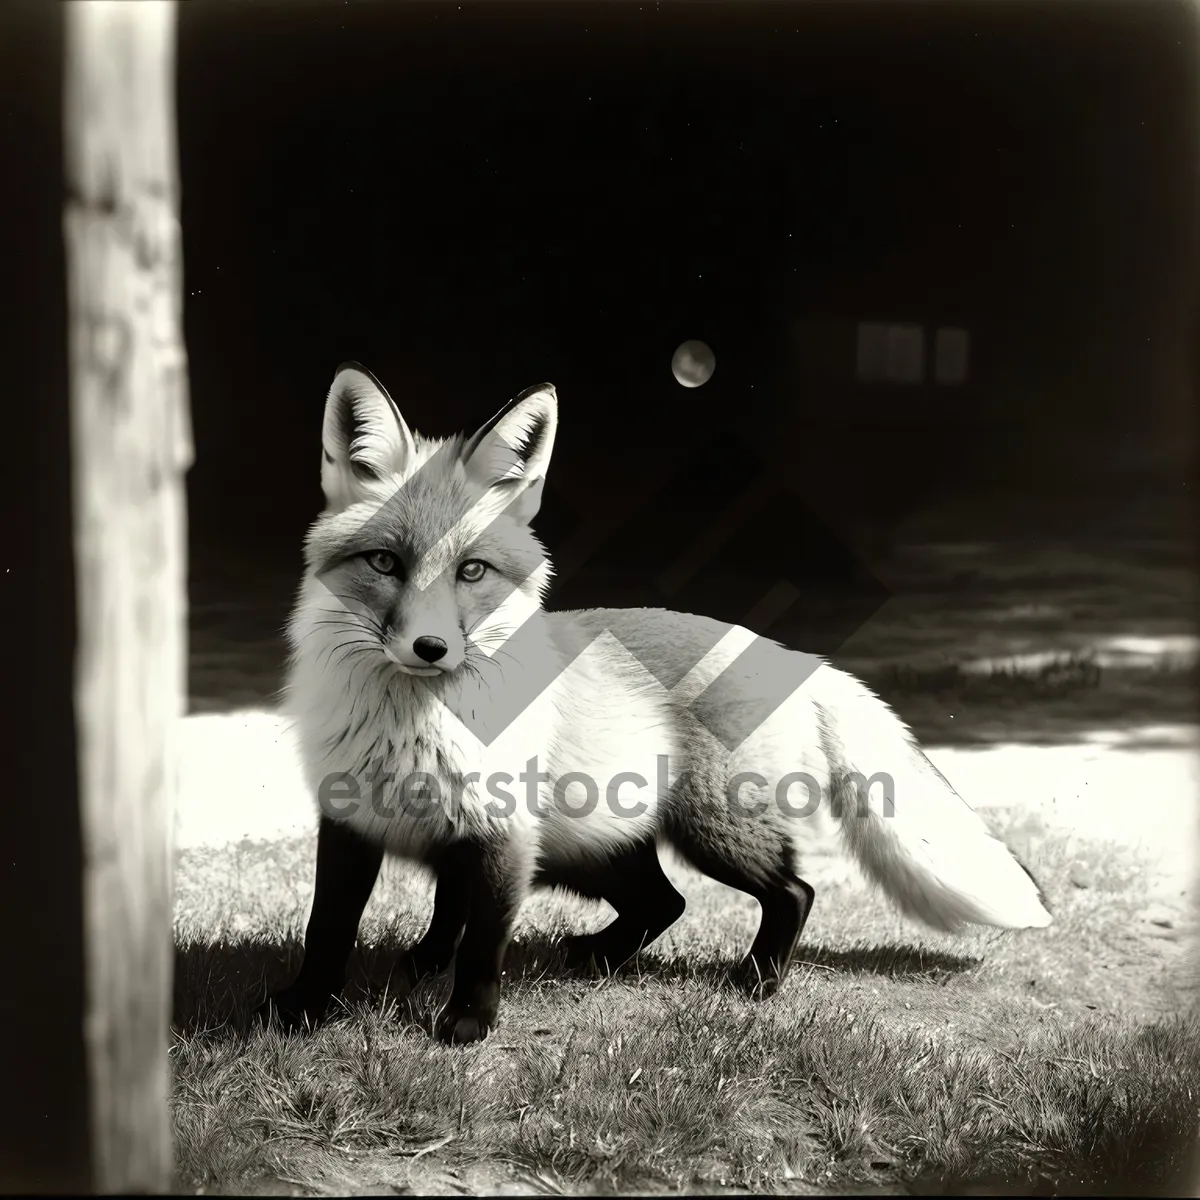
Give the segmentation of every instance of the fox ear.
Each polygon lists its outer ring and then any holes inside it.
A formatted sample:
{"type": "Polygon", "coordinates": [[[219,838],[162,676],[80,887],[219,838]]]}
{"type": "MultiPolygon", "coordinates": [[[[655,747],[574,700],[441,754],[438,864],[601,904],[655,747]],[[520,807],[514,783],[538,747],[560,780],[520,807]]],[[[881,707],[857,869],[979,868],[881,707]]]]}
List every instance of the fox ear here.
{"type": "Polygon", "coordinates": [[[554,385],[545,383],[525,390],[479,429],[468,441],[462,453],[462,460],[469,474],[489,490],[508,493],[509,512],[524,523],[530,521],[538,511],[545,476],[553,449],[557,424],[557,399],[554,385]]]}
{"type": "Polygon", "coordinates": [[[375,485],[402,469],[415,453],[414,437],[387,391],[367,369],[354,362],[347,362],[338,367],[326,401],[323,424],[321,481],[328,504],[332,510],[339,510],[371,493],[375,485]]]}

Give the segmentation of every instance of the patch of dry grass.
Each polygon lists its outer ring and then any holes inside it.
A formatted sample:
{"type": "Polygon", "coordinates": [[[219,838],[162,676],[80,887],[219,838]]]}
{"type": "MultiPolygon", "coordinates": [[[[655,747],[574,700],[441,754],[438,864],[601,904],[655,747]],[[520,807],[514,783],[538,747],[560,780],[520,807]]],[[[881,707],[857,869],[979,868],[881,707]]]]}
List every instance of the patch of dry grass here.
{"type": "Polygon", "coordinates": [[[251,1007],[295,968],[312,879],[313,840],[184,853],[178,872],[174,1120],[180,1189],[231,1192],[465,1191],[497,1193],[623,1190],[934,1191],[980,1186],[1077,1193],[1164,1189],[1200,1114],[1200,1042],[1193,981],[1184,968],[1188,913],[1146,920],[1138,895],[1144,867],[1125,851],[1078,842],[1031,819],[1005,818],[1004,833],[1045,882],[1057,920],[1050,930],[1021,934],[984,931],[957,939],[924,932],[896,917],[836,862],[812,864],[818,900],[793,974],[777,998],[757,1004],[725,985],[725,973],[752,938],[757,909],[749,899],[684,870],[673,873],[690,900],[684,919],[620,976],[600,981],[571,978],[557,966],[556,934],[604,924],[605,907],[541,894],[527,904],[509,960],[500,1027],[483,1045],[452,1050],[432,1043],[429,1025],[448,983],[430,980],[406,997],[389,980],[395,952],[421,933],[430,908],[428,885],[391,863],[366,913],[343,1016],[310,1035],[289,1038],[251,1026],[251,1007]]]}
{"type": "MultiPolygon", "coordinates": [[[[1122,728],[1131,724],[1150,727],[1195,721],[1199,695],[1197,666],[1189,660],[1169,659],[1154,663],[1105,668],[1094,649],[1053,654],[1045,662],[997,664],[980,671],[960,661],[895,665],[860,668],[861,677],[904,718],[926,743],[946,744],[987,743],[1012,740],[1014,724],[1019,720],[1024,744],[1060,744],[1077,740],[1081,729],[1122,728]]],[[[1140,744],[1154,744],[1150,737],[1140,744]]]]}
{"type": "MultiPolygon", "coordinates": [[[[1195,1137],[1200,1110],[1200,982],[1192,962],[1191,913],[1146,909],[1147,869],[1124,849],[1073,838],[1015,814],[993,820],[1046,886],[1057,920],[1048,931],[941,937],[902,921],[834,861],[811,864],[818,901],[792,975],[778,997],[757,1005],[725,985],[725,973],[751,942],[758,911],[750,899],[687,872],[673,873],[690,904],[684,918],[620,976],[601,982],[569,977],[559,968],[555,937],[604,924],[605,908],[543,895],[527,904],[508,961],[500,1028],[481,1046],[451,1050],[430,1041],[430,1021],[448,987],[443,978],[402,996],[390,980],[395,953],[422,933],[431,905],[427,883],[390,865],[365,917],[341,1018],[303,1038],[251,1027],[251,1008],[295,971],[312,879],[315,839],[185,852],[179,859],[173,1105],[179,1189],[258,1194],[382,1192],[522,1194],[573,1191],[944,1192],[1162,1193],[1195,1137]]],[[[1128,663],[1109,670],[1095,650],[1116,636],[1194,633],[1194,570],[1182,542],[1141,537],[1121,544],[938,543],[909,547],[889,567],[893,600],[844,646],[837,662],[875,686],[925,741],[1070,741],[1084,729],[1194,721],[1197,677],[1188,662],[1128,663]],[[981,659],[1043,653],[1052,661],[987,671],[969,669],[981,659]]],[[[244,565],[206,590],[193,583],[192,710],[263,703],[280,683],[283,625],[299,566],[254,585],[244,565]]]]}

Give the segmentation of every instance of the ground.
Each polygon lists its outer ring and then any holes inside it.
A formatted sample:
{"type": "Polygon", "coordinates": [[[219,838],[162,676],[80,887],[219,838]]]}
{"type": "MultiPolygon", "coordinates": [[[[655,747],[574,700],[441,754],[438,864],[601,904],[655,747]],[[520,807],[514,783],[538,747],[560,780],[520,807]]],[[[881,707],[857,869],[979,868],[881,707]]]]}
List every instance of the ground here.
{"type": "Polygon", "coordinates": [[[446,980],[397,995],[388,978],[395,951],[420,934],[431,904],[427,881],[390,864],[367,912],[342,1017],[306,1037],[252,1028],[249,1008],[295,968],[312,883],[314,824],[284,728],[266,704],[278,670],[277,634],[261,615],[201,606],[194,629],[194,715],[185,722],[183,786],[178,824],[173,1118],[180,1190],[273,1193],[789,1192],[1164,1191],[1182,1165],[1200,1124],[1200,1012],[1191,899],[1200,762],[1194,707],[1193,581],[1179,550],[1143,539],[1134,546],[1069,548],[925,543],[902,556],[903,593],[848,645],[839,661],[875,684],[926,741],[932,759],[1043,880],[1056,921],[1047,931],[933,935],[891,913],[833,847],[818,845],[804,864],[818,901],[787,985],[769,1002],[751,1002],[725,985],[724,974],[753,938],[754,902],[672,864],[689,906],[683,920],[614,980],[575,979],[558,968],[555,936],[604,923],[605,908],[542,895],[527,904],[508,963],[501,1025],[484,1044],[462,1050],[434,1045],[428,1031],[446,980]]]}

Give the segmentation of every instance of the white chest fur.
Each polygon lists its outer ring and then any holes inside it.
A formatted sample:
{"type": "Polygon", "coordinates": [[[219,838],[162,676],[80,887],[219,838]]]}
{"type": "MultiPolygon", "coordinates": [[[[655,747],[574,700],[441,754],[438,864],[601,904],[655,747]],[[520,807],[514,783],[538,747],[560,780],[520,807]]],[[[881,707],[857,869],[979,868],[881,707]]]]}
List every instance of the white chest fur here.
{"type": "MultiPolygon", "coordinates": [[[[384,662],[355,670],[334,670],[320,654],[302,655],[294,664],[289,682],[289,706],[296,721],[307,780],[321,808],[395,854],[420,860],[458,836],[484,840],[516,836],[545,859],[577,861],[650,836],[656,827],[661,790],[682,768],[666,691],[610,636],[604,633],[515,714],[502,674],[429,681],[401,674],[384,662]],[[473,731],[489,725],[496,735],[482,739],[473,731]]],[[[507,665],[508,687],[515,687],[517,666],[507,665]]]]}

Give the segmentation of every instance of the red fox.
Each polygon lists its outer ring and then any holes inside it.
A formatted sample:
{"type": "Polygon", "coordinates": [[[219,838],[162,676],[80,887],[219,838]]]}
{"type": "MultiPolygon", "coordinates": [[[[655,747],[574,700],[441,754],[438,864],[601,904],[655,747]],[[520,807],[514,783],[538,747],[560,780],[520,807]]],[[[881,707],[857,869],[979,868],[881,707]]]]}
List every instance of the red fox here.
{"type": "Polygon", "coordinates": [[[852,856],[901,911],[943,931],[974,922],[1009,928],[1045,927],[1051,919],[1035,880],[923,755],[905,724],[861,682],[823,661],[708,618],[656,609],[543,611],[551,563],[531,528],[554,447],[558,397],[549,383],[526,390],[470,437],[428,439],[411,430],[383,386],[365,368],[350,362],[337,370],[324,410],[321,475],[326,507],[306,535],[306,569],[288,630],[291,652],[285,704],[296,722],[305,772],[320,805],[315,891],[300,974],[258,1010],[290,1025],[319,1019],[344,984],[346,965],[385,852],[421,862],[437,875],[431,926],[403,963],[410,980],[454,964],[452,993],[436,1020],[435,1035],[455,1044],[484,1038],[497,1021],[502,964],[518,908],[530,887],[559,887],[610,903],[617,916],[599,933],[565,939],[567,965],[616,969],[676,922],[686,904],[663,870],[657,848],[666,844],[700,871],[759,900],[762,921],[738,976],[757,995],[771,994],[784,979],[815,894],[797,872],[797,859],[822,805],[831,813],[852,856]],[[883,791],[881,812],[872,808],[871,790],[883,791]],[[757,724],[741,737],[749,711],[757,724]]]}

